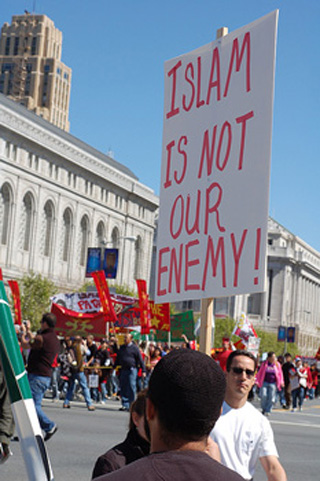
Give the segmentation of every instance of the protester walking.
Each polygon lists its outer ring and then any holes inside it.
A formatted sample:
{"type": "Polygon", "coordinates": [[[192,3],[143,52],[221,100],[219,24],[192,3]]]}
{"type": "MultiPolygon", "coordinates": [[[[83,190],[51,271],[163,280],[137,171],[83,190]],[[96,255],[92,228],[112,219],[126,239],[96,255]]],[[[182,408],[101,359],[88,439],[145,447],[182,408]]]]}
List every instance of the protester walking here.
{"type": "Polygon", "coordinates": [[[41,327],[38,333],[34,335],[31,330],[30,321],[22,325],[23,332],[21,338],[21,344],[24,349],[30,349],[27,368],[30,387],[39,421],[41,427],[45,433],[44,441],[47,441],[54,435],[58,428],[56,424],[48,418],[42,410],[41,404],[46,390],[50,387],[52,372],[52,365],[55,358],[59,352],[60,344],[58,339],[54,330],[56,323],[56,316],[52,313],[46,313],[42,316],[41,323],[41,327]]]}
{"type": "Polygon", "coordinates": [[[260,389],[261,403],[261,410],[264,415],[269,416],[272,409],[273,404],[275,403],[277,390],[280,391],[284,385],[282,369],[280,364],[277,360],[274,352],[269,352],[266,361],[262,362],[262,363],[256,377],[256,383],[260,389]]]}
{"type": "Polygon", "coordinates": [[[284,392],[286,403],[284,407],[286,408],[284,409],[289,409],[291,405],[292,400],[291,395],[290,372],[291,369],[293,368],[292,357],[290,353],[286,353],[284,357],[285,361],[282,367],[284,382],[284,392]]]}
{"type": "Polygon", "coordinates": [[[73,349],[75,354],[76,366],[76,370],[72,374],[72,376],[70,380],[68,389],[63,406],[63,408],[70,408],[70,402],[73,397],[74,389],[76,380],[78,381],[80,386],[82,390],[83,395],[89,411],[93,411],[96,409],[92,404],[92,400],[90,395],[90,391],[87,384],[87,380],[84,371],[84,359],[86,355],[86,350],[82,343],[82,339],[81,336],[76,336],[73,345],[73,349]]]}
{"type": "Polygon", "coordinates": [[[121,367],[120,376],[120,391],[122,406],[119,410],[124,411],[129,411],[130,406],[135,398],[137,386],[137,376],[138,368],[141,367],[144,377],[146,371],[144,363],[139,349],[137,345],[133,343],[132,336],[131,334],[125,334],[124,343],[119,350],[116,361],[116,365],[121,367]]]}

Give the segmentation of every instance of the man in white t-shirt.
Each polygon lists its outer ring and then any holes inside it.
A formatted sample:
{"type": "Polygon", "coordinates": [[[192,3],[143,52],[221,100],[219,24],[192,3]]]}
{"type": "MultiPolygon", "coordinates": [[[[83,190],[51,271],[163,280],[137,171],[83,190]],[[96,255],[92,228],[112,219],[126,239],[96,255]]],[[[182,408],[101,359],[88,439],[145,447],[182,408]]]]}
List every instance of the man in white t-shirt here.
{"type": "Polygon", "coordinates": [[[268,481],[286,481],[286,474],[278,459],[278,453],[274,441],[273,432],[269,421],[251,404],[247,401],[248,395],[255,382],[255,374],[257,362],[254,356],[249,352],[237,350],[232,352],[227,360],[226,373],[227,385],[223,411],[210,436],[218,443],[221,454],[221,463],[238,473],[248,481],[253,478],[256,465],[259,459],[267,475],[268,481]]]}

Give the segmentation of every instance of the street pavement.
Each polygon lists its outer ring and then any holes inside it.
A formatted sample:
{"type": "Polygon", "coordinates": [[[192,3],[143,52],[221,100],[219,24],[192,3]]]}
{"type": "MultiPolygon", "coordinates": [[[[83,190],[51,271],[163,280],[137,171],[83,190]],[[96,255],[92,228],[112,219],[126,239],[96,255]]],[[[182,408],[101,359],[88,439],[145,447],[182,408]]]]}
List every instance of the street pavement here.
{"type": "MultiPolygon", "coordinates": [[[[105,405],[97,404],[95,412],[89,412],[82,401],[73,402],[71,409],[62,409],[62,401],[55,403],[48,399],[44,399],[43,407],[48,416],[57,423],[59,427],[58,432],[46,443],[56,481],[89,481],[95,461],[99,455],[124,439],[128,427],[129,415],[125,412],[119,412],[120,402],[113,400],[107,401],[105,405]]],[[[288,477],[288,481],[316,481],[320,479],[320,398],[312,401],[305,401],[303,412],[292,413],[281,409],[274,409],[269,418],[273,428],[281,462],[286,470],[288,477]]],[[[19,442],[11,442],[13,455],[5,464],[0,466],[0,481],[15,481],[26,480],[26,471],[19,447],[19,442]]],[[[259,465],[253,481],[265,481],[266,477],[263,471],[259,465]]],[[[253,402],[258,408],[258,400],[253,402]]]]}
{"type": "MultiPolygon", "coordinates": [[[[302,412],[293,412],[278,408],[273,410],[269,418],[273,429],[281,463],[286,470],[288,481],[318,481],[320,478],[320,398],[313,400],[305,400],[302,412]]],[[[264,481],[267,479],[259,463],[259,466],[254,477],[254,481],[264,481]]],[[[253,403],[258,407],[259,403],[253,403]]]]}

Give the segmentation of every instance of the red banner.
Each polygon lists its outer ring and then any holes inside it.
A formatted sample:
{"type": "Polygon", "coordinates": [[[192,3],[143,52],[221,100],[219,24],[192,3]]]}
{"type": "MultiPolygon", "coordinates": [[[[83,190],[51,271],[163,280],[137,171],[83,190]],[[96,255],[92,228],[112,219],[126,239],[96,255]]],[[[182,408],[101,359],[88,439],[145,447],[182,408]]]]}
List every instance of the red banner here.
{"type": "Polygon", "coordinates": [[[17,324],[21,325],[22,323],[21,305],[20,298],[20,294],[18,282],[13,280],[9,280],[8,283],[11,290],[14,304],[14,312],[15,316],[14,323],[17,324]]]}
{"type": "Polygon", "coordinates": [[[158,330],[166,331],[170,332],[170,303],[156,304],[155,305],[154,301],[149,301],[149,303],[151,314],[151,328],[158,330]]]}
{"type": "Polygon", "coordinates": [[[97,271],[92,273],[93,278],[98,292],[106,322],[116,322],[117,318],[112,301],[110,295],[109,290],[104,271],[97,271]]]}
{"type": "Polygon", "coordinates": [[[138,287],[139,300],[140,312],[140,316],[141,334],[149,334],[151,325],[151,318],[149,302],[147,291],[146,281],[141,279],[135,279],[138,287]]]}
{"type": "Polygon", "coordinates": [[[79,335],[85,337],[89,334],[93,334],[97,338],[102,338],[106,336],[106,325],[105,316],[103,312],[95,313],[81,313],[67,309],[62,306],[53,303],[51,307],[51,312],[55,314],[57,319],[56,327],[55,329],[58,335],[64,336],[68,335],[69,336],[79,335]]]}
{"type": "Polygon", "coordinates": [[[3,281],[2,269],[0,267],[0,281],[3,281]]]}

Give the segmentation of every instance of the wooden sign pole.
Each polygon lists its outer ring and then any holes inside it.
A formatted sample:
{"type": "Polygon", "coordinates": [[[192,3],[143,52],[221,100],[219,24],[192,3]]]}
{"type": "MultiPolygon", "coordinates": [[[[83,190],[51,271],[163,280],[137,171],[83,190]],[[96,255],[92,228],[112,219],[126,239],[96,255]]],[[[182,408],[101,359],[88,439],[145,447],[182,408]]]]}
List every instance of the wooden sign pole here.
{"type": "MultiPolygon", "coordinates": [[[[200,342],[199,351],[211,356],[212,338],[212,326],[214,298],[206,298],[201,300],[201,317],[200,338],[200,342]]],[[[223,27],[218,29],[216,35],[217,39],[228,34],[228,27],[223,27]]]]}

